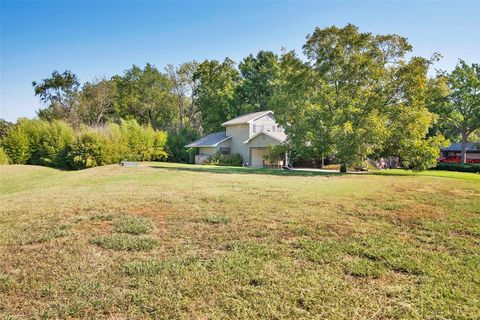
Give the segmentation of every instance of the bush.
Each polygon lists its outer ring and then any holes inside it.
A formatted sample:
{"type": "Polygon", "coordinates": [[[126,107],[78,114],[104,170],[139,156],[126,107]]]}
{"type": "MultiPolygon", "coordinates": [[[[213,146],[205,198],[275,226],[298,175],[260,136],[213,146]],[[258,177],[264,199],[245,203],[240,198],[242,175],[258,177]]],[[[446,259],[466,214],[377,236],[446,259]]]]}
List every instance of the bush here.
{"type": "Polygon", "coordinates": [[[124,160],[136,161],[163,160],[167,158],[167,154],[164,148],[167,140],[167,134],[164,132],[156,131],[150,126],[143,127],[134,120],[127,121],[122,121],[120,127],[122,134],[126,139],[127,149],[126,147],[127,152],[124,156],[124,160]]]}
{"type": "Polygon", "coordinates": [[[243,164],[243,159],[240,154],[237,154],[223,155],[219,152],[216,152],[216,153],[210,156],[204,163],[204,164],[209,165],[230,166],[242,166],[243,164]]]}
{"type": "Polygon", "coordinates": [[[9,162],[9,158],[8,156],[5,152],[3,148],[0,145],[0,165],[8,165],[10,161],[9,162]]]}
{"type": "Polygon", "coordinates": [[[81,169],[104,165],[112,163],[108,156],[107,145],[107,141],[106,137],[94,131],[87,131],[80,134],[77,138],[75,142],[68,147],[66,159],[69,169],[81,169]]]}
{"type": "Polygon", "coordinates": [[[284,159],[285,158],[285,154],[288,150],[288,146],[285,144],[279,144],[277,145],[269,145],[268,144],[266,153],[263,158],[267,161],[273,164],[284,159]]]}
{"type": "Polygon", "coordinates": [[[431,170],[441,170],[452,171],[465,172],[480,173],[480,164],[472,164],[466,163],[468,164],[454,163],[443,163],[439,162],[436,167],[435,167],[431,170]]]}
{"type": "Polygon", "coordinates": [[[66,146],[74,140],[74,130],[64,122],[60,121],[47,122],[40,120],[28,120],[22,119],[17,124],[8,134],[3,141],[3,145],[12,163],[25,164],[42,165],[56,167],[65,167],[65,156],[66,146]]]}
{"type": "Polygon", "coordinates": [[[169,161],[175,162],[186,163],[194,163],[195,153],[195,148],[190,148],[188,149],[184,147],[191,142],[197,140],[200,136],[198,130],[189,127],[185,127],[176,132],[169,132],[167,141],[168,157],[169,161]]]}
{"type": "Polygon", "coordinates": [[[138,161],[161,160],[167,157],[165,150],[167,136],[166,132],[156,131],[150,126],[140,126],[135,120],[124,121],[120,124],[108,124],[104,126],[89,128],[84,127],[75,132],[67,123],[60,121],[49,122],[41,120],[33,120],[21,119],[3,140],[2,145],[11,163],[41,165],[72,169],[80,169],[109,164],[117,163],[123,160],[138,161]]]}

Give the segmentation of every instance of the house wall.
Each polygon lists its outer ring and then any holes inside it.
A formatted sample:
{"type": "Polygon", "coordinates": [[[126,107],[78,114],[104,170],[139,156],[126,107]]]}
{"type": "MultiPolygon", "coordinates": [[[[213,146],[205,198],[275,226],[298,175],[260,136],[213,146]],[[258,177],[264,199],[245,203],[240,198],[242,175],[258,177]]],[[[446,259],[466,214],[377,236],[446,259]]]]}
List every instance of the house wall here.
{"type": "Polygon", "coordinates": [[[264,134],[260,134],[260,135],[251,140],[248,144],[249,147],[266,147],[269,145],[274,144],[272,145],[277,145],[280,143],[279,141],[268,136],[264,134]]]}
{"type": "Polygon", "coordinates": [[[216,153],[218,149],[214,147],[199,147],[199,155],[206,155],[208,156],[216,153]]]}
{"type": "Polygon", "coordinates": [[[250,132],[250,136],[262,131],[266,131],[269,132],[283,130],[282,128],[278,128],[274,117],[272,114],[268,114],[264,116],[253,121],[249,128],[250,132]],[[272,127],[275,126],[275,128],[272,127]]]}
{"type": "Polygon", "coordinates": [[[249,124],[240,124],[238,125],[230,125],[226,126],[226,135],[231,137],[230,141],[231,145],[231,153],[239,153],[242,157],[244,162],[249,162],[249,149],[247,145],[242,142],[246,141],[249,137],[249,124]]]}
{"type": "MultiPolygon", "coordinates": [[[[457,151],[442,151],[442,156],[446,157],[457,156],[461,156],[461,152],[457,151]]],[[[467,152],[467,159],[480,159],[480,152],[467,152]]]]}
{"type": "Polygon", "coordinates": [[[231,146],[231,142],[232,138],[221,143],[216,147],[199,147],[199,154],[202,155],[210,155],[214,154],[222,148],[232,147],[231,146]]]}
{"type": "Polygon", "coordinates": [[[258,167],[262,167],[263,157],[267,150],[268,145],[276,145],[280,144],[280,142],[264,134],[260,134],[248,143],[249,151],[249,163],[253,166],[258,167]]]}

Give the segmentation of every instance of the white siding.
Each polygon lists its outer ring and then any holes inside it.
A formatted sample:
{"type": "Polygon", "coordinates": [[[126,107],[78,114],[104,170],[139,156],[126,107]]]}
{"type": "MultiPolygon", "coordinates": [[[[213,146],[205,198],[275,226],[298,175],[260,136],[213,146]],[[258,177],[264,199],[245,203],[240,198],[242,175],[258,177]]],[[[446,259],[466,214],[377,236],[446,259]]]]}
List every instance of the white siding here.
{"type": "Polygon", "coordinates": [[[268,114],[264,116],[253,121],[251,125],[250,126],[250,136],[254,135],[256,133],[263,131],[273,131],[273,126],[276,125],[275,120],[272,114],[268,114]]]}
{"type": "Polygon", "coordinates": [[[271,137],[264,134],[261,134],[251,140],[248,144],[249,147],[266,147],[271,144],[276,145],[280,144],[281,143],[277,140],[272,138],[271,137]]]}
{"type": "Polygon", "coordinates": [[[231,145],[231,153],[237,153],[241,155],[244,162],[249,162],[249,149],[247,145],[242,142],[248,140],[249,136],[249,124],[241,124],[239,125],[230,125],[226,126],[226,135],[231,137],[230,141],[231,145]]]}
{"type": "Polygon", "coordinates": [[[211,155],[216,153],[217,149],[218,148],[212,147],[199,147],[199,154],[202,155],[211,155]]]}

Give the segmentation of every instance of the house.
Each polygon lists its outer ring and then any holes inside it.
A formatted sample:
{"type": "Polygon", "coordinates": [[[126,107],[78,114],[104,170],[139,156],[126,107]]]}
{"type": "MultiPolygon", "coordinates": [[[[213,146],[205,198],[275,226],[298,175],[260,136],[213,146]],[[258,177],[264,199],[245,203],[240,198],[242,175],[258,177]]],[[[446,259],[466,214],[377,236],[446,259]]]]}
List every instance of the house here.
{"type": "MultiPolygon", "coordinates": [[[[453,143],[448,147],[442,148],[440,152],[441,156],[439,160],[441,162],[461,162],[461,143],[453,143]]],[[[468,142],[466,144],[466,151],[467,163],[480,163],[480,143],[468,142]]]]}
{"type": "Polygon", "coordinates": [[[202,164],[210,156],[218,152],[225,155],[237,153],[241,155],[245,166],[259,167],[263,167],[265,163],[263,158],[266,152],[268,145],[277,145],[286,141],[286,135],[283,128],[277,124],[272,111],[261,111],[242,115],[221,124],[225,127],[225,131],[217,132],[209,134],[185,146],[189,148],[193,147],[198,148],[198,154],[195,158],[195,164],[202,164]]]}

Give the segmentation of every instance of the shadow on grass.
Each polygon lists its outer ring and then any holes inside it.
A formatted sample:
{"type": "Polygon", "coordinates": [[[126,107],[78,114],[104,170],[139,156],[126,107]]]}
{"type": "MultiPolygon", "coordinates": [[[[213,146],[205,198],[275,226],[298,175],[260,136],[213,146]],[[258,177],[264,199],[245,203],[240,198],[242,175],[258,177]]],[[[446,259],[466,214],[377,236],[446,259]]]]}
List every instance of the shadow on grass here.
{"type": "Polygon", "coordinates": [[[249,167],[224,167],[220,166],[216,167],[208,166],[180,166],[176,167],[172,166],[158,166],[152,165],[148,167],[154,168],[175,171],[203,172],[206,173],[231,174],[258,174],[265,175],[288,176],[340,176],[344,174],[338,173],[319,172],[309,171],[293,171],[278,169],[253,168],[249,167]]]}

